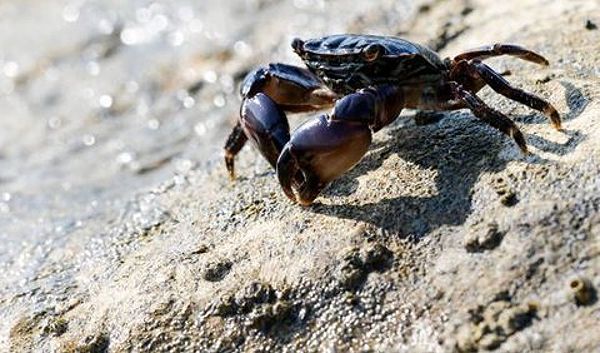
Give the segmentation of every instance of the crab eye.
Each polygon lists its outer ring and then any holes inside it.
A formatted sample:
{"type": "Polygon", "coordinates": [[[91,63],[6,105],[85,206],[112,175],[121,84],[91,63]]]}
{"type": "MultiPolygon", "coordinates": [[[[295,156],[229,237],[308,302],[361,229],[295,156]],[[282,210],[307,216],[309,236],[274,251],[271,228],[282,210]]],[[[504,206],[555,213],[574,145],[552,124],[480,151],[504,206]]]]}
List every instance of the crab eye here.
{"type": "Polygon", "coordinates": [[[366,47],[362,50],[362,55],[365,60],[369,62],[373,61],[379,58],[383,52],[385,50],[384,49],[381,45],[377,44],[371,44],[366,47]]]}

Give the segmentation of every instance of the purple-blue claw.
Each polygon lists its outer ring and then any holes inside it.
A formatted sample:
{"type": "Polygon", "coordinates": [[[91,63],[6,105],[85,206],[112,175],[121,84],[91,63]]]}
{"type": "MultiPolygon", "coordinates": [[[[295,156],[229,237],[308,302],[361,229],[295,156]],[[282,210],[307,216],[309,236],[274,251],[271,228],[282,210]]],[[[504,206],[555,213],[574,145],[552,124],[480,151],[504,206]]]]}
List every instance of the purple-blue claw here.
{"type": "Polygon", "coordinates": [[[322,115],[318,118],[307,122],[295,131],[290,140],[284,147],[277,162],[277,172],[279,181],[285,194],[293,201],[306,206],[310,205],[328,183],[335,179],[358,163],[367,151],[371,141],[371,131],[367,125],[361,122],[330,119],[327,115],[322,115]]]}
{"type": "Polygon", "coordinates": [[[259,93],[252,97],[244,99],[241,109],[240,116],[240,123],[244,132],[249,139],[274,168],[276,165],[277,159],[283,147],[288,141],[290,137],[289,132],[289,126],[284,113],[266,94],[259,93]]]}

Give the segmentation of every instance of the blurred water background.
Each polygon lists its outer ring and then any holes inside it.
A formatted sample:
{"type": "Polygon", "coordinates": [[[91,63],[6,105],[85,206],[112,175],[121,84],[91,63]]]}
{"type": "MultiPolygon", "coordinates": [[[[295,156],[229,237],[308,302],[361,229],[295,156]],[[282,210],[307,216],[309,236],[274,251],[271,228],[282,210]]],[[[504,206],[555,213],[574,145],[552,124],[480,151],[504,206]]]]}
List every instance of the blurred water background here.
{"type": "MultiPolygon", "coordinates": [[[[259,64],[274,60],[299,64],[288,46],[293,36],[309,37],[347,31],[385,33],[399,25],[411,12],[412,5],[403,1],[289,0],[118,1],[104,0],[48,1],[0,1],[0,218],[0,294],[26,295],[44,289],[48,293],[70,281],[85,259],[93,258],[95,250],[105,243],[111,228],[135,211],[141,218],[152,217],[152,196],[143,193],[150,188],[194,169],[221,168],[223,142],[236,116],[239,104],[236,87],[245,74],[259,64]],[[380,28],[362,26],[373,11],[385,12],[388,23],[379,21],[380,28]],[[141,194],[146,200],[147,210],[130,201],[141,194]]],[[[11,311],[0,302],[0,318],[11,311]]]]}

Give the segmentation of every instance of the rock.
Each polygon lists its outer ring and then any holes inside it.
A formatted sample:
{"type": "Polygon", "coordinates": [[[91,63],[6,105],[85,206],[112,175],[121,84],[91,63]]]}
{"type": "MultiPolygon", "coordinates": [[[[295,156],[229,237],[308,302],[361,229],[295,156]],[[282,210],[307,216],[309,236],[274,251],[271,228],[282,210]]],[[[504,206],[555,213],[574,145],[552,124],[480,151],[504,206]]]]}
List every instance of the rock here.
{"type": "Polygon", "coordinates": [[[341,286],[347,289],[355,289],[361,286],[367,278],[368,274],[375,271],[380,272],[384,271],[392,265],[393,261],[393,253],[386,247],[378,243],[366,245],[364,248],[356,247],[351,248],[346,251],[337,267],[337,278],[340,282],[341,286]]]}
{"type": "Polygon", "coordinates": [[[486,250],[491,250],[499,246],[506,233],[499,230],[498,224],[494,222],[484,225],[478,225],[472,228],[471,231],[466,234],[464,239],[465,249],[469,252],[482,252],[486,250]]]}
{"type": "Polygon", "coordinates": [[[68,321],[61,317],[49,317],[42,327],[42,333],[46,335],[51,335],[57,337],[63,335],[67,331],[68,327],[68,321]]]}
{"type": "MultiPolygon", "coordinates": [[[[600,343],[600,337],[588,333],[597,326],[596,295],[584,288],[598,289],[600,249],[600,170],[600,32],[597,28],[598,1],[492,0],[279,1],[265,0],[128,2],[98,1],[2,2],[0,14],[5,30],[0,36],[0,109],[4,116],[0,137],[0,323],[0,352],[106,351],[113,352],[361,352],[422,352],[483,351],[493,348],[508,352],[595,352],[600,343]],[[291,37],[307,38],[340,32],[398,34],[406,39],[439,49],[441,58],[450,58],[471,48],[494,43],[516,43],[543,55],[551,64],[545,67],[507,55],[484,61],[511,84],[553,103],[563,119],[563,130],[554,130],[543,113],[510,100],[486,86],[476,94],[488,105],[513,121],[523,134],[531,153],[523,156],[512,139],[464,109],[441,112],[430,118],[405,108],[397,120],[373,134],[369,150],[355,167],[332,182],[310,207],[297,206],[282,193],[274,168],[248,143],[236,157],[236,179],[231,183],[223,163],[223,145],[240,112],[239,86],[248,72],[272,62],[302,65],[290,47],[291,37]],[[539,298],[544,305],[534,311],[526,298],[539,298]]],[[[322,112],[286,113],[292,132],[303,122],[333,111],[329,107],[322,112]]]]}
{"type": "Polygon", "coordinates": [[[223,279],[229,272],[231,270],[232,264],[230,261],[224,260],[218,260],[209,263],[206,267],[203,274],[203,278],[208,281],[213,282],[219,281],[223,279]]]}
{"type": "Polygon", "coordinates": [[[347,289],[353,289],[359,287],[365,280],[368,273],[363,263],[359,253],[360,249],[356,248],[352,248],[346,252],[337,268],[337,274],[336,276],[339,281],[341,286],[347,289]]]}
{"type": "Polygon", "coordinates": [[[481,305],[470,311],[470,321],[458,328],[456,335],[456,349],[460,352],[476,352],[481,349],[492,350],[499,348],[508,338],[516,332],[522,330],[532,324],[538,310],[538,305],[533,303],[517,305],[505,300],[495,300],[485,305],[481,305]]]}
{"type": "Polygon", "coordinates": [[[104,334],[97,334],[95,335],[91,335],[86,337],[73,348],[72,353],[107,353],[110,342],[109,338],[104,334]]]}
{"type": "Polygon", "coordinates": [[[374,243],[368,245],[360,250],[360,258],[367,270],[372,271],[382,272],[390,268],[393,264],[394,256],[392,252],[386,247],[379,243],[374,243]]]}
{"type": "Polygon", "coordinates": [[[290,303],[286,301],[278,301],[273,304],[264,304],[254,309],[247,317],[246,326],[255,329],[267,331],[274,327],[280,328],[284,325],[289,323],[294,320],[294,306],[290,303]]]}
{"type": "Polygon", "coordinates": [[[516,193],[509,185],[504,178],[497,178],[495,181],[494,188],[500,199],[501,204],[507,207],[514,206],[518,201],[516,193]]]}
{"type": "Polygon", "coordinates": [[[255,306],[259,304],[269,303],[273,303],[276,299],[276,293],[274,289],[268,284],[259,282],[253,282],[235,295],[235,302],[242,312],[248,312],[255,306]]]}

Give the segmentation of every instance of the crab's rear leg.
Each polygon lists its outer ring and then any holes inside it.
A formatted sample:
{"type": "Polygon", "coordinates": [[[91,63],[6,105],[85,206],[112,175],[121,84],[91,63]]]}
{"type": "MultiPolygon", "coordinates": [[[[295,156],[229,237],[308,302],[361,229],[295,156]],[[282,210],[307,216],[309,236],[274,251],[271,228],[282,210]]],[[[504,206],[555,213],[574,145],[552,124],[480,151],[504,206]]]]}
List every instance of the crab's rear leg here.
{"type": "Polygon", "coordinates": [[[490,67],[478,60],[474,60],[470,62],[463,60],[453,64],[450,73],[450,79],[459,83],[467,90],[476,93],[487,84],[496,92],[510,99],[518,102],[543,113],[549,118],[553,126],[557,129],[561,129],[561,120],[558,112],[553,105],[541,98],[533,94],[512,86],[508,81],[490,67]]]}
{"type": "Polygon", "coordinates": [[[561,121],[560,116],[556,109],[548,102],[541,98],[518,88],[514,87],[499,74],[486,64],[478,61],[474,61],[471,63],[467,64],[470,68],[470,70],[474,70],[482,79],[486,83],[496,92],[510,99],[518,102],[541,112],[545,114],[550,120],[553,126],[557,129],[561,129],[561,121]]]}
{"type": "Polygon", "coordinates": [[[247,75],[241,87],[242,103],[239,120],[228,137],[225,147],[225,164],[231,178],[235,177],[234,162],[235,156],[249,139],[274,168],[280,151],[283,146],[289,139],[289,127],[285,111],[300,112],[321,109],[332,105],[337,96],[325,87],[320,80],[306,69],[284,64],[270,64],[269,66],[257,69],[247,75]]]}
{"type": "Polygon", "coordinates": [[[359,91],[344,97],[337,102],[331,114],[324,114],[303,124],[293,133],[289,142],[285,145],[277,162],[277,174],[283,190],[290,199],[303,205],[310,205],[328,183],[335,179],[358,163],[367,151],[371,141],[371,133],[388,124],[397,117],[404,105],[404,98],[402,90],[395,86],[385,85],[359,91]]]}
{"type": "Polygon", "coordinates": [[[488,124],[513,138],[523,153],[528,155],[527,145],[524,137],[522,133],[515,123],[502,113],[488,106],[476,95],[463,88],[461,85],[455,82],[449,82],[450,88],[455,99],[464,103],[474,114],[477,117],[488,124]]]}
{"type": "Polygon", "coordinates": [[[241,123],[238,121],[229,135],[226,141],[224,148],[225,153],[224,154],[225,164],[229,174],[231,180],[235,179],[235,175],[234,162],[235,156],[244,146],[248,139],[245,134],[241,126],[241,123]]]}
{"type": "Polygon", "coordinates": [[[549,65],[548,60],[541,55],[520,46],[511,44],[505,44],[497,43],[499,44],[490,45],[467,51],[454,57],[454,61],[458,62],[462,60],[470,60],[477,59],[482,60],[493,57],[505,55],[513,56],[524,60],[543,65],[549,65]]]}

